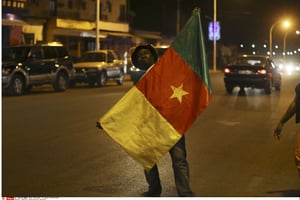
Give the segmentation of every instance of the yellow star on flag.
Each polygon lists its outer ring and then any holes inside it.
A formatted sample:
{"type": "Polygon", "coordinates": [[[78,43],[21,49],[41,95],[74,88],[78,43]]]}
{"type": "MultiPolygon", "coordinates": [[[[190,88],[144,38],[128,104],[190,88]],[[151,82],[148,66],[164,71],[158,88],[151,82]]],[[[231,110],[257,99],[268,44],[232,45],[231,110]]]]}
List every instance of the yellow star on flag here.
{"type": "Polygon", "coordinates": [[[183,85],[182,83],[179,87],[175,87],[171,85],[171,87],[173,91],[173,93],[170,97],[170,99],[175,98],[177,98],[180,103],[182,102],[182,97],[185,95],[189,94],[189,93],[183,90],[183,85]]]}

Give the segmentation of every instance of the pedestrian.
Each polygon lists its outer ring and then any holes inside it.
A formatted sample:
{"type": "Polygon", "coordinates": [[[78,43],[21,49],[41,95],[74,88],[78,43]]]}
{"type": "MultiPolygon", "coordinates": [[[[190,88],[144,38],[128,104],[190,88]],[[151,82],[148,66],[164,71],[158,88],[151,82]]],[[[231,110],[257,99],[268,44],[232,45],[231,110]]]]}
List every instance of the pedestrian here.
{"type": "MultiPolygon", "coordinates": [[[[175,182],[178,194],[181,197],[190,197],[194,196],[189,183],[189,168],[188,163],[186,157],[187,155],[185,145],[185,138],[183,135],[180,140],[171,148],[169,152],[171,157],[173,170],[175,179],[175,182]]],[[[151,45],[139,45],[134,51],[131,56],[132,62],[134,66],[140,69],[147,70],[154,65],[158,58],[157,52],[155,50],[151,45]]],[[[149,197],[158,197],[161,195],[162,189],[157,165],[153,165],[155,166],[149,171],[144,170],[145,177],[148,184],[148,191],[144,192],[142,196],[149,197]]]]}
{"type": "MultiPolygon", "coordinates": [[[[279,140],[281,136],[281,133],[285,123],[295,115],[296,123],[300,123],[300,83],[298,83],[295,88],[295,92],[296,94],[293,100],[290,104],[286,111],[279,122],[275,130],[274,129],[274,134],[275,138],[279,140]]],[[[300,175],[300,134],[298,134],[297,143],[296,141],[295,159],[295,163],[298,171],[299,177],[300,175]]]]}

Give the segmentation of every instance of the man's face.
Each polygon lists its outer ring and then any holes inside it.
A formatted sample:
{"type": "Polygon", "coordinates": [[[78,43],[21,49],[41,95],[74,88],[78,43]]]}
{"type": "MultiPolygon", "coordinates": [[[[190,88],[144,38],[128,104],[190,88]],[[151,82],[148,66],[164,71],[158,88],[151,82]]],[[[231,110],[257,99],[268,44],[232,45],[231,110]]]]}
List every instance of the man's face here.
{"type": "Polygon", "coordinates": [[[137,61],[138,65],[137,67],[141,69],[147,70],[149,67],[155,63],[155,59],[150,50],[148,49],[140,49],[137,53],[137,61]]]}

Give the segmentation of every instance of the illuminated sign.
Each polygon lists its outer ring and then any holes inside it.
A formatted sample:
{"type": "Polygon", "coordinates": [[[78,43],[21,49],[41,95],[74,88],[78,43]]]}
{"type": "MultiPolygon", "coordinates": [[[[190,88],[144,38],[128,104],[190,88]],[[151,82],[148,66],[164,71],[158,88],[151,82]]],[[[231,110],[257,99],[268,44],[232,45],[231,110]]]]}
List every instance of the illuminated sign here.
{"type": "Polygon", "coordinates": [[[208,32],[209,36],[209,40],[219,40],[220,38],[220,26],[219,22],[210,22],[209,25],[208,30],[209,30],[208,32]]]}

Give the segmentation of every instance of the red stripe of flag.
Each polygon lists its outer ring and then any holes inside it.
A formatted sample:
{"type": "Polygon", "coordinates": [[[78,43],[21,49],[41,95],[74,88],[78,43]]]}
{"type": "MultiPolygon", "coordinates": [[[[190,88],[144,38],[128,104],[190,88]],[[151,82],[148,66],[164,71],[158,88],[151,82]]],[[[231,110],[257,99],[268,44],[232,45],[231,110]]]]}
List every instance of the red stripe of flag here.
{"type": "Polygon", "coordinates": [[[209,102],[208,91],[200,78],[184,60],[170,47],[150,71],[135,85],[144,95],[148,100],[182,136],[185,132],[192,124],[197,117],[205,108],[209,102]],[[182,95],[182,99],[181,103],[177,98],[170,98],[173,93],[172,87],[179,87],[183,85],[182,89],[189,94],[182,95]]]}

